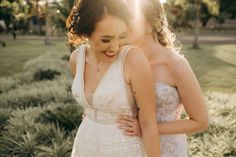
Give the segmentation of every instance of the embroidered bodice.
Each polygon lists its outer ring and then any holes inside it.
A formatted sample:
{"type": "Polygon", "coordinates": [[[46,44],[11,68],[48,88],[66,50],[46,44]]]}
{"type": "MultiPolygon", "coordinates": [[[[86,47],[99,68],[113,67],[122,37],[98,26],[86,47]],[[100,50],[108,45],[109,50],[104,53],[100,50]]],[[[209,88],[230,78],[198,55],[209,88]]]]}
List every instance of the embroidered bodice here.
{"type": "Polygon", "coordinates": [[[134,98],[132,94],[131,87],[126,84],[123,72],[124,68],[123,65],[125,56],[129,49],[125,48],[119,53],[115,61],[111,63],[106,72],[99,83],[93,94],[91,104],[86,99],[84,89],[84,73],[85,59],[86,49],[88,45],[84,45],[79,48],[77,56],[77,66],[76,75],[74,81],[72,85],[72,93],[75,98],[79,104],[83,107],[87,116],[92,119],[99,122],[104,123],[111,123],[116,121],[117,116],[123,114],[131,116],[135,116],[135,112],[137,108],[135,104],[134,98]]]}

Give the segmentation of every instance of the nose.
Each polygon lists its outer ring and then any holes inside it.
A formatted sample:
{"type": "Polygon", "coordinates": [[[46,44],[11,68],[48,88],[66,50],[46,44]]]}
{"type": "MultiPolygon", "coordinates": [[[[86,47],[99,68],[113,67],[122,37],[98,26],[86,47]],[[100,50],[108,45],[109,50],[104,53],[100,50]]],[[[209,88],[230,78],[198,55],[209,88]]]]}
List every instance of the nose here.
{"type": "Polygon", "coordinates": [[[119,41],[115,40],[113,41],[112,41],[110,46],[112,51],[119,51],[119,47],[120,45],[119,41]]]}

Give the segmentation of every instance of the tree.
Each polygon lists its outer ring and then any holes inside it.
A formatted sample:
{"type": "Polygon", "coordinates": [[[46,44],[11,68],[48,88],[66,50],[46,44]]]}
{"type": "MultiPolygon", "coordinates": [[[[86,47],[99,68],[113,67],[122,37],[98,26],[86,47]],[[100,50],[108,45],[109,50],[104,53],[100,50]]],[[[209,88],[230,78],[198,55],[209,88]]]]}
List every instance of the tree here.
{"type": "Polygon", "coordinates": [[[27,5],[25,5],[25,1],[23,0],[1,0],[0,3],[0,19],[4,20],[6,24],[7,28],[7,31],[9,31],[9,25],[12,24],[16,25],[18,21],[24,22],[27,17],[28,9],[29,9],[27,5]]]}
{"type": "Polygon", "coordinates": [[[52,44],[51,37],[50,39],[51,34],[50,23],[50,19],[49,10],[48,1],[46,0],[45,9],[45,13],[46,27],[46,32],[45,41],[45,45],[49,45],[52,44]]]}
{"type": "Polygon", "coordinates": [[[199,36],[200,22],[202,22],[203,19],[201,15],[205,8],[209,13],[211,15],[215,15],[215,16],[219,14],[219,6],[220,8],[219,0],[169,0],[166,7],[169,9],[168,12],[177,17],[171,19],[175,19],[171,22],[175,25],[173,26],[189,27],[194,28],[195,32],[195,35],[193,44],[193,48],[199,48],[198,37],[199,36]],[[192,20],[196,21],[190,23],[190,21],[194,21],[192,20]]]}
{"type": "Polygon", "coordinates": [[[195,21],[196,19],[195,26],[195,34],[193,43],[192,48],[196,49],[200,48],[199,45],[199,41],[198,39],[199,35],[200,23],[199,25],[201,13],[201,3],[205,4],[207,7],[209,12],[213,15],[218,15],[219,13],[219,1],[217,0],[195,0],[195,5],[196,17],[195,21]]]}
{"type": "Polygon", "coordinates": [[[192,48],[197,49],[199,48],[199,44],[198,40],[199,34],[200,22],[199,24],[200,20],[200,8],[201,10],[200,0],[196,0],[195,8],[196,12],[196,17],[195,28],[195,32],[194,41],[192,47],[192,48]]]}
{"type": "Polygon", "coordinates": [[[53,19],[52,19],[54,23],[55,23],[57,28],[65,28],[65,23],[68,16],[70,12],[70,11],[74,4],[74,0],[63,0],[59,2],[53,2],[52,7],[56,13],[54,13],[53,19]]]}
{"type": "Polygon", "coordinates": [[[70,12],[70,11],[74,4],[74,0],[63,0],[59,2],[57,1],[55,1],[49,4],[47,0],[46,1],[45,8],[46,32],[45,44],[51,44],[50,36],[51,34],[52,29],[50,29],[50,25],[52,25],[52,22],[56,24],[53,25],[56,27],[62,28],[65,28],[65,23],[66,19],[70,12]],[[49,9],[50,7],[50,11],[49,9]]]}

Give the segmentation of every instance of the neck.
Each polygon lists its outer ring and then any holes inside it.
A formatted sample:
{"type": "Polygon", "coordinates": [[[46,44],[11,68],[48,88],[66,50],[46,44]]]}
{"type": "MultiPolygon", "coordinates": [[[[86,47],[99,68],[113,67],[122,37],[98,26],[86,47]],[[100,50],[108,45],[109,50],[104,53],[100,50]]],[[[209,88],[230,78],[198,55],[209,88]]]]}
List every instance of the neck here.
{"type": "Polygon", "coordinates": [[[146,36],[134,43],[134,45],[135,45],[141,48],[143,51],[145,55],[149,61],[149,62],[153,60],[156,57],[160,56],[162,46],[157,42],[154,39],[151,35],[146,35],[146,36]]]}

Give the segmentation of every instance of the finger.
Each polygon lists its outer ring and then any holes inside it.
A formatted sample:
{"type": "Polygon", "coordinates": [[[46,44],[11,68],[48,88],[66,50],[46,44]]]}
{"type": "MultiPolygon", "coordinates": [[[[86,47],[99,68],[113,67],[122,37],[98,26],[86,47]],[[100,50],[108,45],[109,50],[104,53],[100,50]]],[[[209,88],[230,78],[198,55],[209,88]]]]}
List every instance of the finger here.
{"type": "Polygon", "coordinates": [[[136,130],[134,128],[127,126],[122,125],[118,125],[118,128],[121,129],[126,132],[135,132],[136,130]]]}
{"type": "Polygon", "coordinates": [[[118,117],[118,120],[121,120],[132,121],[130,122],[134,121],[134,118],[126,115],[122,115],[118,117]]]}
{"type": "Polygon", "coordinates": [[[119,123],[119,124],[128,126],[135,127],[136,126],[135,122],[132,122],[124,120],[121,120],[116,122],[119,123]]]}
{"type": "Polygon", "coordinates": [[[131,136],[137,136],[139,135],[134,132],[124,132],[124,135],[131,136]]]}

